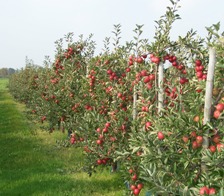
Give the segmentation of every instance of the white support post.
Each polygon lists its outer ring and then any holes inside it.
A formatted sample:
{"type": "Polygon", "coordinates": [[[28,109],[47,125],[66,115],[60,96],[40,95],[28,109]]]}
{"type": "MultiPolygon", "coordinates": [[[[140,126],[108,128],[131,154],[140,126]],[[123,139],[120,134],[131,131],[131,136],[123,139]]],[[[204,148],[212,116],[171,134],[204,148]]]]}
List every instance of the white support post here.
{"type": "Polygon", "coordinates": [[[164,67],[163,62],[161,62],[158,67],[158,114],[161,115],[163,107],[164,99],[164,92],[163,85],[164,71],[164,67]]]}
{"type": "MultiPolygon", "coordinates": [[[[204,119],[203,123],[204,125],[211,120],[212,104],[212,95],[214,79],[214,75],[216,60],[216,52],[214,48],[210,47],[209,50],[209,60],[207,77],[206,84],[205,98],[204,111],[204,119]]],[[[208,149],[209,145],[209,140],[208,136],[209,134],[209,130],[207,130],[203,137],[203,143],[202,145],[204,149],[208,149]]],[[[202,161],[201,168],[202,172],[206,172],[207,168],[205,163],[203,162],[202,161]]]]}

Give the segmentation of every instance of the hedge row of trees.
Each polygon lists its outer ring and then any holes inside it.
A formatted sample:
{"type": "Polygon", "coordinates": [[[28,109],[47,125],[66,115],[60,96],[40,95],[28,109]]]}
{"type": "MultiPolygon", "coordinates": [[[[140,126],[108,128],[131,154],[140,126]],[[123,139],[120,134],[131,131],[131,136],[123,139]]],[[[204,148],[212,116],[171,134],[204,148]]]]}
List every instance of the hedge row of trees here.
{"type": "Polygon", "coordinates": [[[0,71],[0,78],[6,78],[15,73],[17,71],[15,69],[11,68],[1,68],[0,71]]]}

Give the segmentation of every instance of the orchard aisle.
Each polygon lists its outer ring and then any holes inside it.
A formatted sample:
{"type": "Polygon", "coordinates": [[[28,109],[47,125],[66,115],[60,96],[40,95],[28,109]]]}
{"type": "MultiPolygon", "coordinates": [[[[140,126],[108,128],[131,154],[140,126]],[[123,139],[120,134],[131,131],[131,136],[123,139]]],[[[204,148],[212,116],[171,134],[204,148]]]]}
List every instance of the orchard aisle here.
{"type": "Polygon", "coordinates": [[[38,130],[31,124],[27,121],[24,111],[24,106],[14,101],[7,88],[8,80],[6,79],[0,79],[0,163],[0,195],[6,196],[19,195],[23,196],[40,195],[75,195],[79,196],[86,195],[105,195],[112,196],[123,195],[123,184],[118,174],[111,174],[105,170],[89,178],[87,174],[80,170],[80,166],[83,165],[83,162],[81,150],[76,148],[66,148],[56,145],[56,140],[59,139],[66,138],[66,135],[59,132],[51,134],[45,131],[38,130]]]}

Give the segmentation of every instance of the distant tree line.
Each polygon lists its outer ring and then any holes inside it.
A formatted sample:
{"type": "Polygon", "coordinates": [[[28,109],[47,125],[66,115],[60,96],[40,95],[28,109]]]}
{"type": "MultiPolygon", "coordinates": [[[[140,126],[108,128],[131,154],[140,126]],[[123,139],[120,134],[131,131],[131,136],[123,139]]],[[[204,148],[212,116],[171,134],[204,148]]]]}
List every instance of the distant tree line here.
{"type": "Polygon", "coordinates": [[[6,78],[15,73],[16,72],[18,71],[12,68],[1,68],[0,71],[0,78],[6,78]]]}

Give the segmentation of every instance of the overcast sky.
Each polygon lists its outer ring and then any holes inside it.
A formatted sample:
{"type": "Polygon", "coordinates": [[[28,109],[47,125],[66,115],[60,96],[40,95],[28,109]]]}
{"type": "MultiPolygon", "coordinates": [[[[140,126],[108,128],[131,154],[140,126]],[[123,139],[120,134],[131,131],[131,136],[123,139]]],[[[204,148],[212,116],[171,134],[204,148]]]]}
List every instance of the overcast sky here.
{"type": "MultiPolygon", "coordinates": [[[[54,42],[69,32],[74,32],[77,38],[81,33],[86,37],[93,32],[94,36],[93,39],[97,44],[97,51],[100,51],[103,46],[103,41],[105,37],[112,36],[111,32],[114,24],[121,24],[122,28],[122,40],[125,41],[131,40],[133,36],[133,30],[136,24],[144,24],[144,29],[143,38],[148,38],[151,42],[155,31],[154,26],[154,21],[159,19],[159,17],[165,13],[166,6],[170,5],[169,0],[0,0],[0,68],[4,67],[21,68],[25,66],[25,56],[33,60],[35,64],[43,65],[44,57],[49,55],[52,61],[54,57],[55,46],[54,42]]],[[[187,31],[192,28],[197,31],[203,37],[207,35],[205,27],[211,25],[220,21],[223,32],[224,20],[224,0],[181,0],[179,4],[181,5],[179,12],[182,20],[176,22],[172,30],[172,36],[174,40],[177,35],[185,35],[187,31]]]]}

